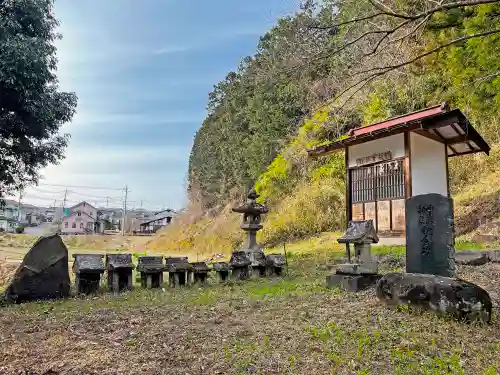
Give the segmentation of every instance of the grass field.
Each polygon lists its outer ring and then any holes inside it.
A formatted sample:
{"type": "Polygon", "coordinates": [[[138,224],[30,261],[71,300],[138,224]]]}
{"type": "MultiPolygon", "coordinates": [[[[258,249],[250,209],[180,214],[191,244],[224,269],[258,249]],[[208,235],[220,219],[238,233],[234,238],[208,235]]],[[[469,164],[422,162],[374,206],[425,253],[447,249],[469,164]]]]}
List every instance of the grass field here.
{"type": "MultiPolygon", "coordinates": [[[[7,306],[0,309],[0,374],[17,374],[23,371],[45,372],[51,369],[53,374],[385,374],[500,374],[500,325],[497,308],[492,325],[463,324],[450,319],[407,309],[389,309],[378,302],[372,291],[355,294],[325,288],[324,276],[329,272],[316,265],[324,262],[324,254],[302,254],[290,251],[290,274],[283,278],[256,280],[221,285],[149,291],[138,289],[115,297],[106,293],[93,297],[7,306]]],[[[460,277],[477,283],[490,292],[495,306],[499,306],[500,264],[489,264],[479,267],[460,267],[460,277]]],[[[327,262],[338,253],[329,253],[327,262]]]]}

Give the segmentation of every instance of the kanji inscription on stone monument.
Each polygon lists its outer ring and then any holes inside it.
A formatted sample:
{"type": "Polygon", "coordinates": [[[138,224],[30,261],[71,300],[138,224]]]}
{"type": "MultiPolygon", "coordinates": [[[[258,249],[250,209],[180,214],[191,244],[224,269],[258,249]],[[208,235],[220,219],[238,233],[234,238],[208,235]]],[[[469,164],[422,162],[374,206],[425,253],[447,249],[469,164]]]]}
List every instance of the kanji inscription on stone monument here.
{"type": "Polygon", "coordinates": [[[412,197],[406,201],[406,251],[407,259],[406,272],[413,273],[431,274],[443,276],[454,276],[455,271],[454,256],[453,203],[451,199],[439,194],[432,193],[412,197]]]}

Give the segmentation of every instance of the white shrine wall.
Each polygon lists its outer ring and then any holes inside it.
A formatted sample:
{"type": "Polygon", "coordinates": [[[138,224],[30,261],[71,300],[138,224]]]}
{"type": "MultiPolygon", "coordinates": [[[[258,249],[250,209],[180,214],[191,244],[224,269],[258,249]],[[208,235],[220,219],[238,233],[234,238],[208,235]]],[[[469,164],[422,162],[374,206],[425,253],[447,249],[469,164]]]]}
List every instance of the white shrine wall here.
{"type": "Polygon", "coordinates": [[[412,132],[410,135],[410,151],[412,191],[412,196],[430,193],[438,193],[447,196],[448,192],[446,158],[447,158],[446,151],[444,144],[422,136],[412,132]]]}

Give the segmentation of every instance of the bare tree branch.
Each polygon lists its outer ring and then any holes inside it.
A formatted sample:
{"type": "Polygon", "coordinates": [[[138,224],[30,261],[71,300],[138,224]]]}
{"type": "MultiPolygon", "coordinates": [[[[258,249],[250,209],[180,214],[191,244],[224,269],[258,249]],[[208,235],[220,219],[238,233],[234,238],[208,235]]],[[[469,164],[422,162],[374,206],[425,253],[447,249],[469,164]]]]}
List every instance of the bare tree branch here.
{"type": "Polygon", "coordinates": [[[400,68],[413,63],[425,57],[437,52],[442,49],[461,42],[471,39],[490,35],[500,33],[500,29],[496,29],[484,32],[465,36],[458,38],[427,51],[413,58],[402,63],[388,66],[371,68],[363,71],[355,72],[352,76],[368,73],[375,71],[384,71],[386,72],[400,68]]]}
{"type": "Polygon", "coordinates": [[[373,13],[367,16],[354,18],[350,20],[331,25],[322,26],[316,25],[308,25],[309,28],[323,29],[324,30],[335,28],[351,23],[355,23],[371,19],[381,16],[386,16],[408,20],[417,20],[441,11],[448,10],[470,6],[474,6],[483,4],[496,3],[500,0],[471,0],[448,3],[439,5],[423,12],[412,15],[409,15],[396,12],[379,1],[373,0],[369,0],[370,2],[379,12],[373,13]]]}

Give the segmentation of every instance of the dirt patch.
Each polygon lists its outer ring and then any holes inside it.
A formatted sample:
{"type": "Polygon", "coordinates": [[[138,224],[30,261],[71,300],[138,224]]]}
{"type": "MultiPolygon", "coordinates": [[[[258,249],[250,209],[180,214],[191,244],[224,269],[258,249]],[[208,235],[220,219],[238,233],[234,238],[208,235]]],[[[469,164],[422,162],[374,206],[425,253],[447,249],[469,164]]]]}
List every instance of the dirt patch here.
{"type": "Polygon", "coordinates": [[[19,266],[19,264],[7,262],[6,260],[0,260],[0,286],[6,285],[10,280],[19,266]]]}

